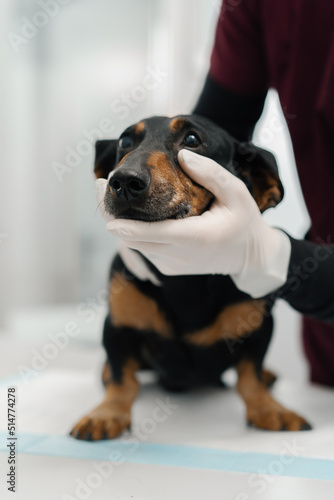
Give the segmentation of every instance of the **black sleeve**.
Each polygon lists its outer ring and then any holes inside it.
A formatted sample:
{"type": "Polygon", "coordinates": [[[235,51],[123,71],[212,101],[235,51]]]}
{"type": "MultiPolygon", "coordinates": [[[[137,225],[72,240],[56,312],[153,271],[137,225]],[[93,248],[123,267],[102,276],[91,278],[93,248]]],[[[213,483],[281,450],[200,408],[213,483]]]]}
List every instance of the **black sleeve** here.
{"type": "Polygon", "coordinates": [[[243,141],[247,141],[251,139],[255,125],[262,113],[266,96],[266,92],[260,95],[251,96],[247,96],[235,93],[223,87],[217,83],[208,75],[203,89],[193,113],[203,116],[211,120],[223,128],[238,140],[243,141]]]}
{"type": "Polygon", "coordinates": [[[286,284],[271,295],[271,299],[281,298],[288,302],[293,308],[305,315],[334,324],[334,245],[326,244],[317,244],[304,240],[297,240],[289,236],[291,243],[291,254],[286,284]]]}

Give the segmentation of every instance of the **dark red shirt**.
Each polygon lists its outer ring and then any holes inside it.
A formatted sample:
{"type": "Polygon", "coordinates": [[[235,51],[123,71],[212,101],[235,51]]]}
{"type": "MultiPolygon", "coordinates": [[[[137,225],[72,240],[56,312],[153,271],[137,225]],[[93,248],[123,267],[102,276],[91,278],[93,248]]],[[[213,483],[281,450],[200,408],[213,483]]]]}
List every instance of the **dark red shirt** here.
{"type": "MultiPolygon", "coordinates": [[[[334,242],[334,0],[243,0],[239,2],[225,0],[220,14],[212,56],[209,78],[234,97],[234,103],[241,102],[239,116],[232,119],[231,109],[231,134],[233,131],[232,120],[251,123],[253,117],[257,119],[262,107],[254,115],[254,108],[247,117],[247,104],[258,103],[255,107],[264,100],[267,90],[272,87],[277,90],[290,133],[302,189],[312,223],[310,237],[314,242],[319,238],[334,242]]],[[[311,376],[314,381],[334,385],[334,328],[317,322],[312,319],[306,319],[304,327],[304,343],[311,367],[311,376]]],[[[228,129],[228,119],[221,124],[228,129]]],[[[215,102],[219,109],[218,97],[215,102]]]]}
{"type": "Polygon", "coordinates": [[[291,137],[302,189],[312,222],[312,238],[319,236],[325,239],[334,232],[334,51],[334,0],[244,0],[239,3],[226,0],[223,5],[217,28],[216,38],[211,60],[210,75],[215,81],[231,91],[249,96],[260,94],[270,88],[276,89],[279,95],[282,108],[286,117],[291,137]]]}

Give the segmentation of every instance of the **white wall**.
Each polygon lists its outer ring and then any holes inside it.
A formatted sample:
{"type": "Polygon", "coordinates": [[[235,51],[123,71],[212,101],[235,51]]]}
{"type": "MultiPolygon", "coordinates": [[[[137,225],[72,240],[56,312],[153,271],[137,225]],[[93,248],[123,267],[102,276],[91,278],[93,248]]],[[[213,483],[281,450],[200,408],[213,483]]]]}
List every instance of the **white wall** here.
{"type": "MultiPolygon", "coordinates": [[[[54,162],[66,163],[66,148],[77,148],[85,133],[96,129],[104,118],[109,118],[113,125],[112,133],[104,133],[105,137],[116,137],[128,125],[148,115],[189,113],[195,104],[206,75],[220,0],[73,0],[58,9],[54,16],[15,52],[8,38],[10,31],[20,34],[24,23],[22,16],[31,21],[40,9],[38,1],[3,0],[0,7],[0,22],[6,44],[0,47],[2,72],[0,129],[1,133],[3,166],[0,172],[0,269],[1,276],[0,303],[1,321],[18,316],[21,309],[74,303],[94,295],[105,286],[110,258],[116,243],[104,230],[104,224],[96,210],[92,172],[93,153],[79,155],[78,166],[64,174],[60,183],[54,170],[54,162]],[[112,104],[126,94],[136,93],[148,71],[157,67],[166,73],[155,89],[132,102],[126,118],[111,109],[112,104]]],[[[255,131],[255,142],[273,151],[277,157],[286,194],[283,203],[265,216],[270,222],[286,229],[295,236],[302,236],[309,224],[296,175],[293,157],[285,123],[275,93],[270,94],[262,120],[255,131]]],[[[296,316],[283,307],[272,361],[281,359],[286,344],[294,338],[291,357],[289,372],[303,376],[305,367],[294,363],[295,358],[301,359],[298,349],[296,316]],[[289,332],[288,323],[293,325],[289,332]]]]}
{"type": "Polygon", "coordinates": [[[125,0],[121,2],[102,0],[71,1],[46,18],[46,25],[31,33],[31,23],[44,22],[37,14],[42,12],[38,1],[4,0],[1,5],[1,24],[6,44],[1,46],[3,84],[0,90],[3,167],[0,189],[1,216],[0,233],[8,235],[1,245],[1,303],[2,323],[9,311],[26,306],[75,301],[104,286],[111,253],[115,247],[113,240],[105,233],[103,223],[96,211],[92,173],[93,154],[81,154],[76,168],[70,173],[65,173],[60,183],[53,169],[54,162],[65,163],[67,147],[77,149],[86,132],[97,128],[104,117],[112,120],[114,131],[104,137],[117,136],[128,125],[150,114],[173,114],[190,110],[204,78],[217,10],[216,3],[197,1],[196,6],[190,1],[125,0]],[[124,94],[135,92],[150,68],[157,68],[167,73],[156,88],[134,102],[125,119],[111,110],[111,105],[124,94]],[[26,43],[14,45],[13,34],[26,37],[26,43]]]}

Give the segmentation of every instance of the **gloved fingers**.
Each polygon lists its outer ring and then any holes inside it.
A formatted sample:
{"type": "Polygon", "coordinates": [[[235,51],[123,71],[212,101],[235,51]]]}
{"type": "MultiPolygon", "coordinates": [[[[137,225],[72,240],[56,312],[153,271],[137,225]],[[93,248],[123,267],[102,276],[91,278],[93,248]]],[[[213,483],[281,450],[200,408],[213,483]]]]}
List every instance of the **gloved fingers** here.
{"type": "MultiPolygon", "coordinates": [[[[173,246],[163,244],[142,242],[126,242],[122,241],[122,245],[131,250],[137,250],[145,257],[162,273],[168,275],[178,275],[182,270],[184,275],[185,273],[186,265],[184,265],[183,260],[175,251],[175,247],[173,246]]],[[[184,264],[189,264],[189,259],[188,261],[184,264]]],[[[188,274],[192,274],[190,270],[188,274]]]]}
{"type": "Polygon", "coordinates": [[[130,241],[122,240],[122,243],[127,247],[134,250],[137,250],[142,253],[148,258],[155,255],[163,255],[161,256],[167,255],[171,253],[171,245],[163,243],[157,243],[137,241],[130,241]]]}
{"type": "Polygon", "coordinates": [[[242,181],[212,159],[200,155],[188,150],[184,149],[179,152],[178,157],[181,166],[188,175],[199,184],[210,191],[222,205],[234,205],[236,196],[245,192],[247,189],[242,181]]]}
{"type": "Polygon", "coordinates": [[[108,183],[107,179],[100,178],[95,181],[95,188],[97,203],[98,209],[104,219],[108,222],[114,220],[114,217],[105,210],[105,208],[104,199],[108,183]]]}
{"type": "Polygon", "coordinates": [[[139,221],[127,220],[115,220],[107,224],[107,231],[115,236],[120,238],[124,241],[138,241],[156,243],[161,243],[181,245],[192,241],[196,241],[199,237],[203,237],[203,231],[207,233],[207,220],[211,217],[208,211],[200,216],[196,216],[183,219],[162,221],[151,223],[139,221]]]}
{"type": "Polygon", "coordinates": [[[108,183],[108,181],[107,180],[103,178],[98,178],[100,179],[96,179],[95,184],[95,186],[96,198],[99,205],[104,199],[105,194],[108,183]]]}

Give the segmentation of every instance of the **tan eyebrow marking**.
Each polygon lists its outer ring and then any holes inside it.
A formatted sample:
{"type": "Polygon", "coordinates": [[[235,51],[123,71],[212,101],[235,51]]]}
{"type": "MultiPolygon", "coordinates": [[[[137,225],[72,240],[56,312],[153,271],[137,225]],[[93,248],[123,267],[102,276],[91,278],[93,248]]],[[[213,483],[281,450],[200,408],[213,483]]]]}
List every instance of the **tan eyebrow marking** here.
{"type": "Polygon", "coordinates": [[[145,128],[145,123],[142,121],[136,124],[134,129],[136,134],[139,134],[143,132],[145,128]]]}
{"type": "Polygon", "coordinates": [[[186,122],[186,120],[181,118],[173,118],[169,125],[170,130],[175,133],[176,132],[180,131],[185,124],[186,122]]]}

